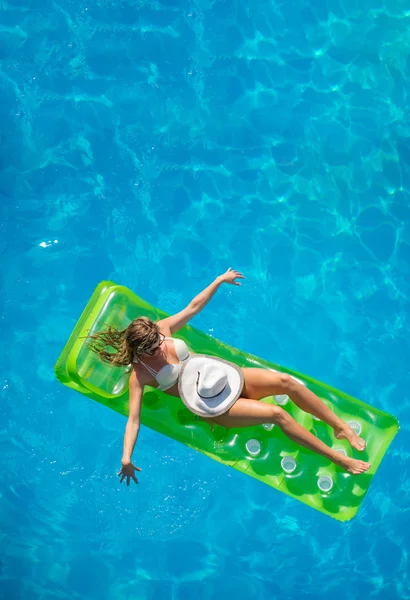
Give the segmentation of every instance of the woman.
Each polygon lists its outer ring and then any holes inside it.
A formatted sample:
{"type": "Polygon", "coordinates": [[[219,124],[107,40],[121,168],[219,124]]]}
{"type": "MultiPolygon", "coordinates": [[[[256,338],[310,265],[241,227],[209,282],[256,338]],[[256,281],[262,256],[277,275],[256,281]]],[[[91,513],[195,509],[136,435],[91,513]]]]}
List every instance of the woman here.
{"type": "MultiPolygon", "coordinates": [[[[181,397],[181,389],[178,384],[182,363],[188,359],[189,365],[189,351],[184,341],[170,337],[206,306],[221,285],[225,283],[240,286],[238,279],[244,279],[239,271],[228,269],[195,298],[181,311],[156,323],[143,316],[135,320],[123,332],[110,328],[106,331],[90,336],[90,347],[104,361],[116,365],[134,364],[129,383],[129,415],[125,431],[122,466],[118,474],[121,482],[126,478],[128,486],[131,478],[138,484],[134,471],[142,471],[132,463],[131,457],[139,432],[142,397],[145,385],[158,388],[170,395],[181,397]],[[107,347],[115,348],[116,353],[108,352],[107,347]]],[[[322,455],[352,474],[361,474],[369,469],[370,463],[348,457],[332,449],[299,424],[279,406],[258,402],[262,398],[273,395],[288,395],[297,406],[331,426],[337,439],[346,439],[353,448],[363,452],[366,443],[347,424],[333,413],[316,395],[289,375],[260,368],[240,368],[235,366],[236,371],[240,371],[240,388],[231,395],[230,405],[224,413],[214,417],[198,412],[202,418],[228,428],[244,427],[268,423],[277,424],[292,441],[322,455]]],[[[186,403],[186,393],[182,398],[186,403]]],[[[198,399],[206,397],[199,394],[198,399]]],[[[198,380],[195,387],[198,392],[198,380]]],[[[201,406],[207,406],[205,400],[201,406]]]]}

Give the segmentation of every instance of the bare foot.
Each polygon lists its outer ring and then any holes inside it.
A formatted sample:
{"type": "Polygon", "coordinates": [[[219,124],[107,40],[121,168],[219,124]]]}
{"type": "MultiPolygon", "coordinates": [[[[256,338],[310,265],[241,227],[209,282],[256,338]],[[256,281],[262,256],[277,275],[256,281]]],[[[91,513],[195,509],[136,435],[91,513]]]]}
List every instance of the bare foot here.
{"type": "Polygon", "coordinates": [[[357,475],[362,473],[366,471],[371,467],[370,463],[348,457],[343,457],[336,462],[343,468],[353,475],[357,475]]]}
{"type": "Polygon", "coordinates": [[[338,439],[346,439],[350,444],[354,448],[360,451],[364,450],[366,446],[366,442],[354,432],[347,423],[343,429],[335,429],[335,437],[338,439]]]}

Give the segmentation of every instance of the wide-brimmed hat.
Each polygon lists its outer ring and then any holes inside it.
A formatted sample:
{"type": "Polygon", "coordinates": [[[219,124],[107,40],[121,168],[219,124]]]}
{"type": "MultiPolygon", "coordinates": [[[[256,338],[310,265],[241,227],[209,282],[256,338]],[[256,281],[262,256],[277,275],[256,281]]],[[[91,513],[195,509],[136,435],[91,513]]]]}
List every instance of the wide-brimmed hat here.
{"type": "Polygon", "coordinates": [[[178,387],[181,399],[190,411],[197,415],[210,418],[222,415],[235,403],[242,393],[244,378],[242,370],[235,364],[225,360],[207,355],[199,354],[193,354],[182,364],[180,373],[178,387]]]}

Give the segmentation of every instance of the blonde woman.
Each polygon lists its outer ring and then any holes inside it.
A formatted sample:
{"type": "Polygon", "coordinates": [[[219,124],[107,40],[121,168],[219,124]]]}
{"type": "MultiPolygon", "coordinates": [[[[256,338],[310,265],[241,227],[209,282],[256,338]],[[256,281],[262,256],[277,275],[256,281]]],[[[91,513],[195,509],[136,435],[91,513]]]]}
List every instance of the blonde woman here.
{"type": "Polygon", "coordinates": [[[170,395],[180,397],[190,410],[204,419],[227,428],[244,427],[267,423],[274,423],[294,442],[324,456],[350,473],[355,475],[368,471],[370,463],[345,456],[329,447],[298,423],[281,407],[261,402],[260,399],[272,395],[286,394],[300,409],[311,414],[331,426],[337,439],[346,439],[355,450],[363,451],[366,443],[347,424],[337,416],[312,392],[289,375],[260,368],[240,368],[233,364],[215,357],[191,354],[185,342],[173,336],[208,304],[221,285],[228,284],[239,286],[243,275],[231,268],[217,278],[181,311],[157,322],[144,317],[137,318],[124,330],[120,331],[110,328],[89,337],[90,348],[104,361],[116,365],[133,365],[129,383],[129,415],[125,431],[120,481],[126,480],[128,486],[132,478],[138,484],[135,472],[142,470],[131,462],[140,427],[140,416],[144,387],[149,386],[159,389],[170,395]]]}

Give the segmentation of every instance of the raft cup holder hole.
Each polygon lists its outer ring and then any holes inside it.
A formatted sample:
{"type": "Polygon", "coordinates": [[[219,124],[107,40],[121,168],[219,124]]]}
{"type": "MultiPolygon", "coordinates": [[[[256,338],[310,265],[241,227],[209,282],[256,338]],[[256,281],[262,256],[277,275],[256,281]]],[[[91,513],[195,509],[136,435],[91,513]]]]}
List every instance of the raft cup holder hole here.
{"type": "Polygon", "coordinates": [[[274,428],[274,424],[272,423],[264,423],[262,426],[265,430],[270,431],[274,428]]]}
{"type": "Polygon", "coordinates": [[[286,456],[282,458],[281,463],[282,470],[289,474],[293,472],[296,469],[297,465],[296,460],[291,456],[286,456]]]}
{"type": "Polygon", "coordinates": [[[276,402],[279,406],[283,406],[287,404],[289,400],[289,396],[285,394],[280,394],[282,395],[275,395],[274,397],[276,402]]]}
{"type": "Polygon", "coordinates": [[[261,445],[259,441],[257,439],[251,438],[253,439],[249,439],[246,443],[246,449],[248,453],[252,456],[256,456],[260,453],[261,449],[261,445]]]}
{"type": "Polygon", "coordinates": [[[336,452],[337,452],[345,456],[347,456],[347,454],[346,450],[342,448],[338,448],[337,450],[336,448],[336,452]]]}
{"type": "Polygon", "coordinates": [[[333,480],[330,476],[326,475],[323,475],[318,478],[318,480],[317,484],[319,489],[323,492],[328,492],[332,489],[333,485],[333,480]]]}
{"type": "Polygon", "coordinates": [[[362,426],[361,425],[358,421],[352,420],[353,421],[349,421],[348,424],[354,432],[358,435],[360,435],[362,430],[362,426]]]}

